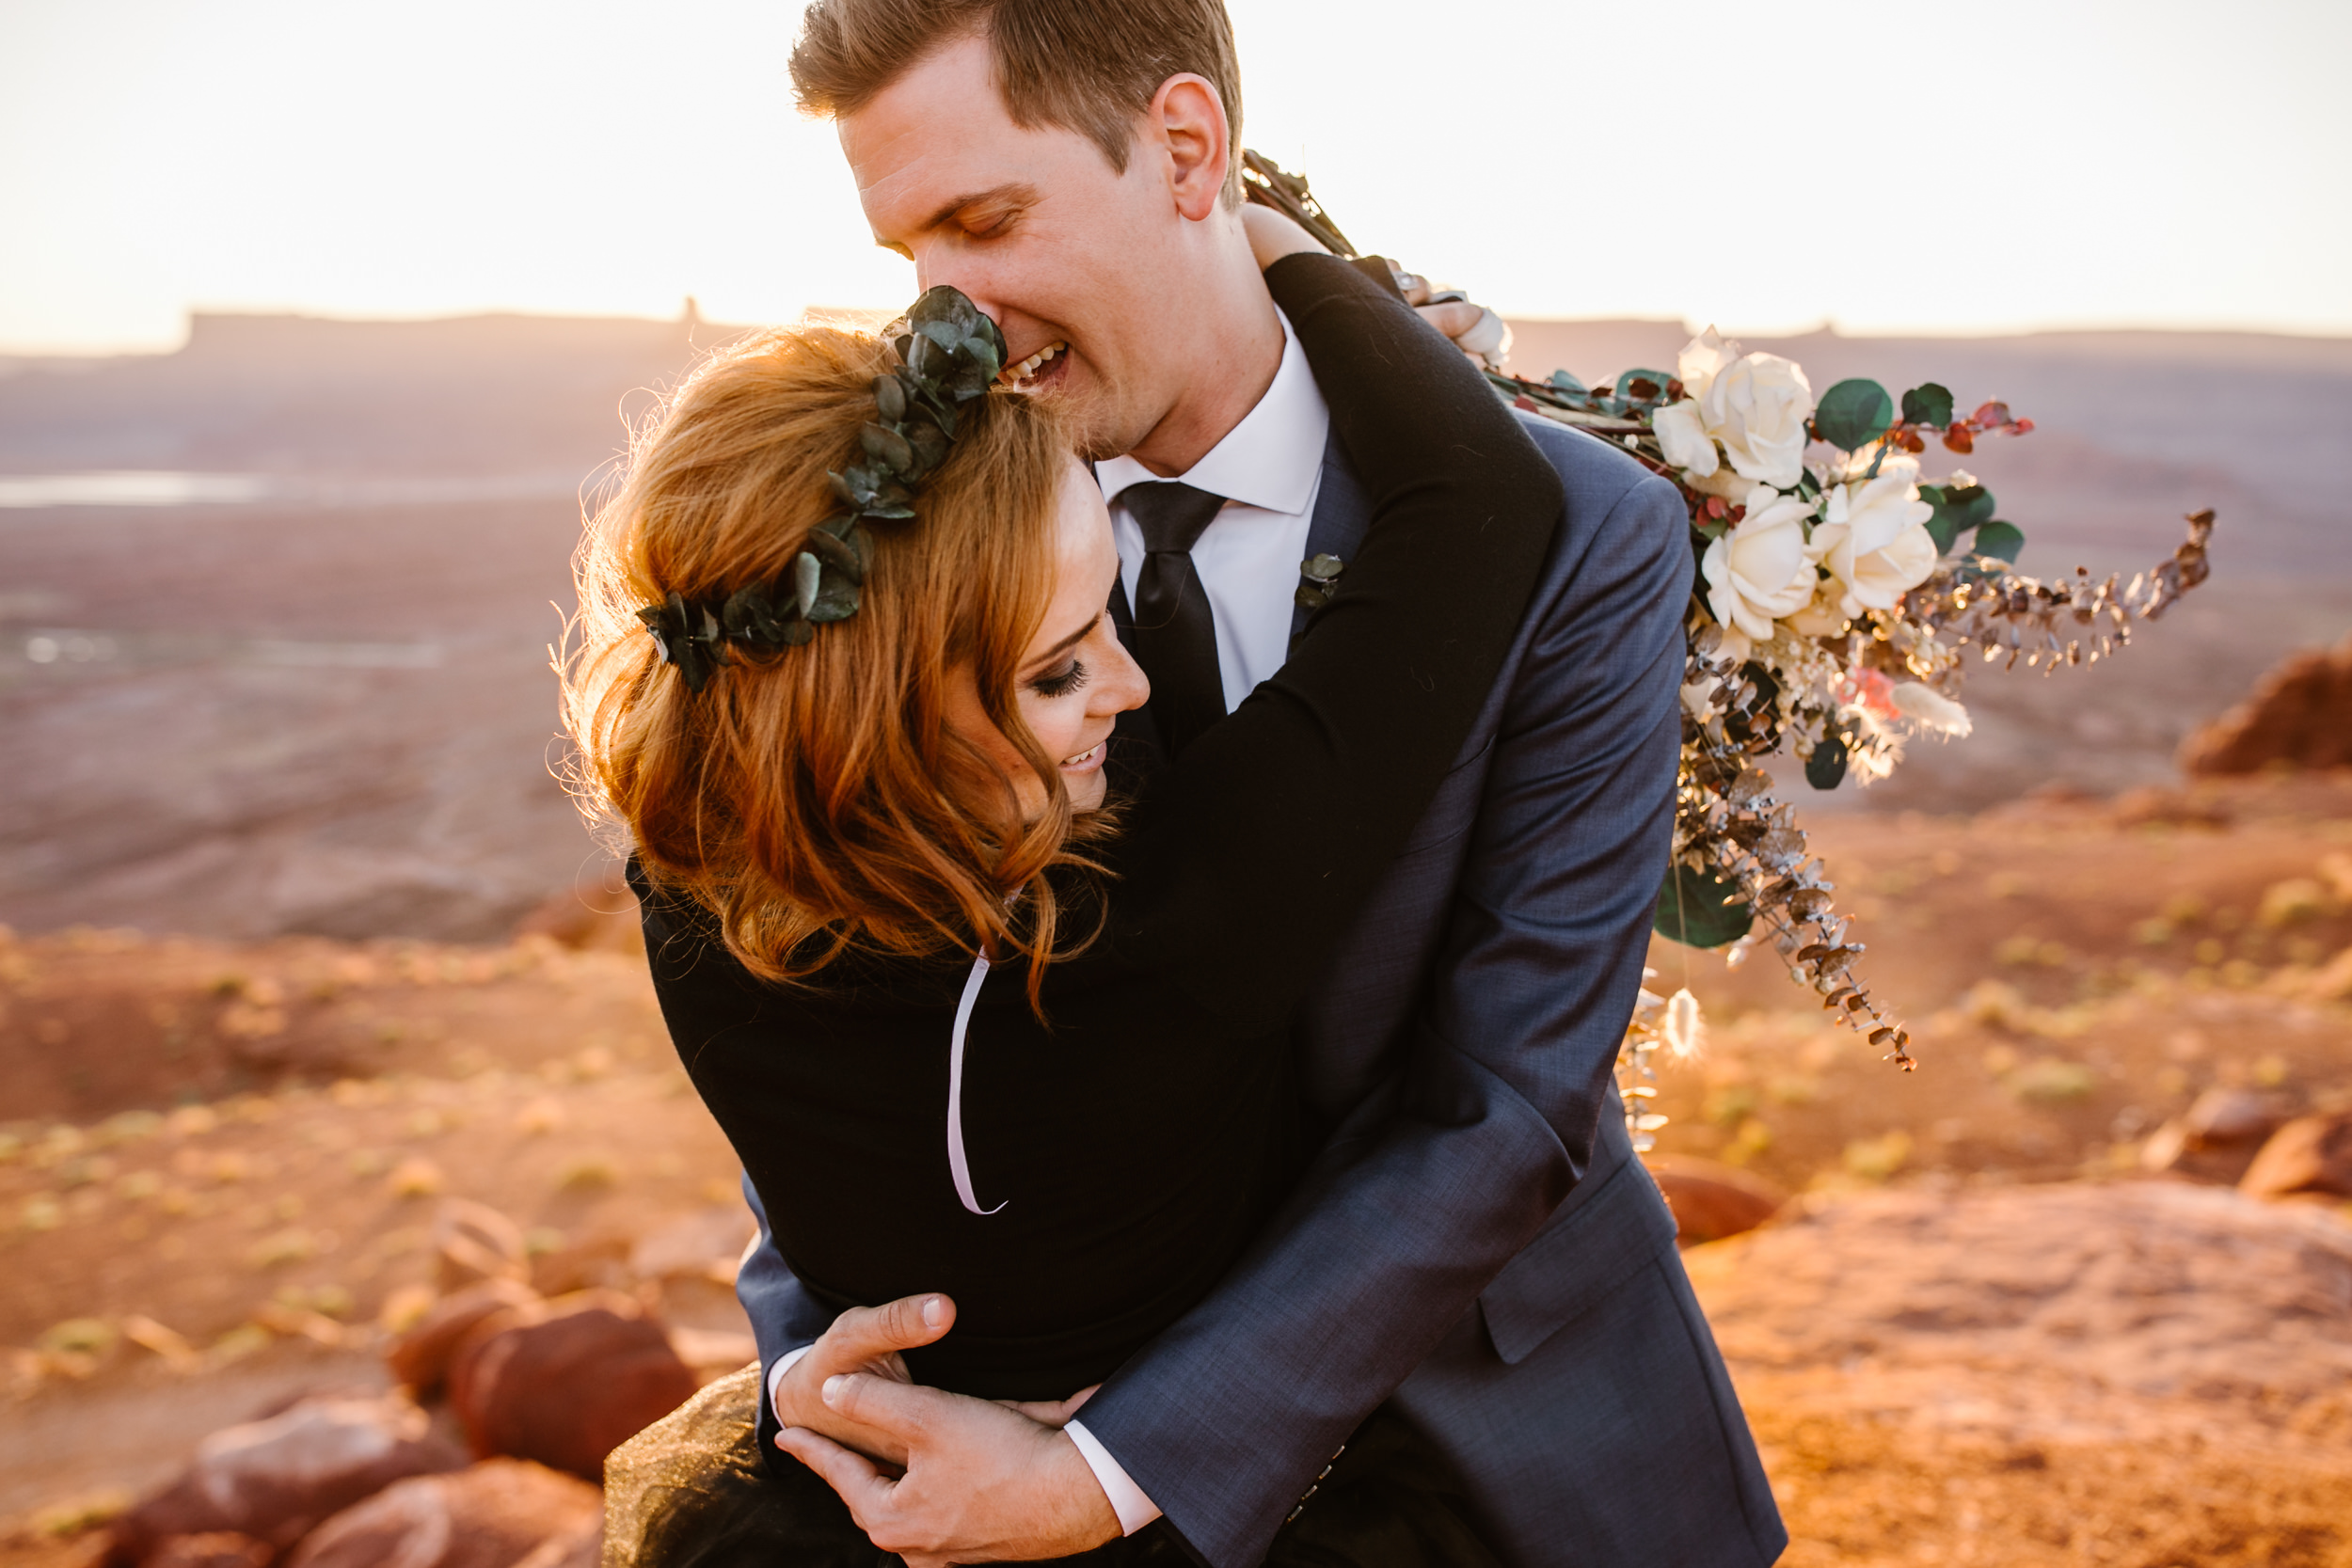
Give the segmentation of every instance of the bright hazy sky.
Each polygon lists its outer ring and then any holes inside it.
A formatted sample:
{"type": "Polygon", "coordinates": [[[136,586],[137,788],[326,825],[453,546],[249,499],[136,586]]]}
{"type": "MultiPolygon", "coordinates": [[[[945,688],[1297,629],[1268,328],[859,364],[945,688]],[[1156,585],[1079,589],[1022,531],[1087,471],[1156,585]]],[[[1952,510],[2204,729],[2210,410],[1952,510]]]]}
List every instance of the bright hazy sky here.
{"type": "MultiPolygon", "coordinates": [[[[1248,143],[1306,172],[1354,238],[1519,314],[1677,316],[1731,329],[1980,330],[2058,325],[2233,325],[2352,334],[2352,101],[2339,76],[2352,51],[2347,0],[2038,0],[2037,5],[1889,7],[1881,0],[1455,0],[1448,5],[1231,0],[1243,53],[1248,143]]],[[[870,246],[830,128],[792,112],[784,71],[798,0],[0,0],[0,352],[169,347],[189,308],[412,316],[485,310],[674,315],[689,293],[720,321],[786,320],[808,303],[902,305],[912,269],[870,246]]]]}

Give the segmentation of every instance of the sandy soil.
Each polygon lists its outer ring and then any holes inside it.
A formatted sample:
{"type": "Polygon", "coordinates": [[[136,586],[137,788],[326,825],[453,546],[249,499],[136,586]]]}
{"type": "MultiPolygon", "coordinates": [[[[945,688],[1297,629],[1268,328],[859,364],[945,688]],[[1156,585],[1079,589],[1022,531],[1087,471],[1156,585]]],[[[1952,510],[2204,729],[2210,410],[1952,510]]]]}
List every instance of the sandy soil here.
{"type": "MultiPolygon", "coordinates": [[[[1708,1053],[1662,1070],[1661,1154],[1728,1161],[1803,1196],[1780,1223],[1689,1254],[1798,1539],[1791,1563],[2326,1563],[2352,1561],[2344,1371],[2352,1366],[2352,1226],[2325,1205],[2273,1208],[2139,1172],[2147,1134],[2212,1085],[2260,1086],[2298,1107],[2352,1101],[2352,1006],[2310,995],[2314,964],[2352,944],[2352,897],[2282,898],[2275,888],[2324,879],[2352,841],[2352,781],[2261,781],[2153,803],[2049,802],[1981,818],[1832,816],[1816,833],[1871,945],[1867,974],[1917,1021],[1920,1072],[1900,1074],[1819,1014],[1759,957],[1739,974],[1691,955],[1686,977],[1710,1011],[1708,1053]]],[[[619,1283],[704,1333],[741,1332],[730,1295],[709,1276],[663,1277],[644,1246],[665,1234],[720,1255],[740,1236],[734,1161],[670,1056],[624,916],[581,916],[575,949],[539,936],[495,947],[300,939],[238,946],[85,930],[0,945],[0,1097],[21,1115],[0,1132],[0,1330],[9,1385],[0,1408],[0,1564],[67,1561],[89,1541],[65,1527],[167,1472],[200,1433],[299,1388],[378,1381],[371,1353],[432,1276],[432,1215],[444,1194],[487,1201],[526,1227],[542,1284],[619,1283]]],[[[1684,954],[1661,944],[1661,983],[1682,984],[1684,954]]]]}
{"type": "Polygon", "coordinates": [[[1946,1193],[1915,1189],[1812,1199],[1767,1228],[1693,1250],[1688,1260],[1718,1338],[1733,1363],[1792,1535],[1791,1568],[1832,1563],[2331,1565],[2352,1557],[2352,1224],[2312,1206],[2263,1204],[2227,1190],[2147,1180],[1946,1193]]]}

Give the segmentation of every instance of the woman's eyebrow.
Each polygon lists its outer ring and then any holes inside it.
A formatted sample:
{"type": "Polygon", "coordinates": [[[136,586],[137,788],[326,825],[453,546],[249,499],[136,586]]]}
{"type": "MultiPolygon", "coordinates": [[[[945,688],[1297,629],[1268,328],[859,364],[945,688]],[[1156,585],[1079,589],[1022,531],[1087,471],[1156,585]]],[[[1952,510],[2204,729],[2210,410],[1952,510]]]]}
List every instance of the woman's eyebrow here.
{"type": "Polygon", "coordinates": [[[1084,640],[1100,625],[1105,610],[1035,657],[1028,662],[1032,667],[1042,664],[1067,651],[1084,640]]]}

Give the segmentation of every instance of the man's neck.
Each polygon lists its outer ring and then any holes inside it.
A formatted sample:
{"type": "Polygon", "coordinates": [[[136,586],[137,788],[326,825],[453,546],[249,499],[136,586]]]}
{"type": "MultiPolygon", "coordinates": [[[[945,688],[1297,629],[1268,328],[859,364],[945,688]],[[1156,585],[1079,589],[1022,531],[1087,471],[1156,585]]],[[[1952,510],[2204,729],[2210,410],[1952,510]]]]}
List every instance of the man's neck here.
{"type": "Polygon", "coordinates": [[[1181,329],[1195,347],[1182,394],[1173,407],[1129,453],[1140,465],[1165,479],[1186,472],[1239,425],[1266,393],[1281,365],[1285,341],[1282,326],[1260,274],[1245,249],[1232,275],[1211,281],[1224,286],[1205,290],[1207,309],[1196,315],[1181,329]]]}

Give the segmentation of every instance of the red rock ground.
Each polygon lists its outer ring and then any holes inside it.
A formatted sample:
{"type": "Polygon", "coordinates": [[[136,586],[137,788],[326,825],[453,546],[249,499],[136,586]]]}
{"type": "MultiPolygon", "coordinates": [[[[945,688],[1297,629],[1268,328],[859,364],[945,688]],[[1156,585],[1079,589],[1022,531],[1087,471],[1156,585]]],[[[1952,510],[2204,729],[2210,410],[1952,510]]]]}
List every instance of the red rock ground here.
{"type": "MultiPolygon", "coordinates": [[[[1712,1041],[1701,1059],[1661,1068],[1661,1155],[1727,1162],[1803,1197],[1768,1228],[1689,1253],[1795,1534],[1790,1563],[2351,1563],[2352,1226],[2327,1201],[2270,1207],[2141,1169],[2147,1140],[2211,1087],[2246,1086],[2292,1110],[2352,1105],[2352,987],[2335,957],[2352,945],[2352,780],[2267,778],[2119,803],[2056,800],[1976,818],[1824,816],[1815,835],[1871,949],[1863,972],[1915,1021],[1920,1071],[1903,1075],[1822,1019],[1759,953],[1740,973],[1661,944],[1659,985],[1689,984],[1708,1005],[1712,1041]]],[[[526,1229],[542,1286],[619,1285],[702,1336],[740,1334],[739,1315],[707,1267],[741,1240],[733,1160],[670,1055],[623,917],[576,922],[582,948],[534,937],[494,948],[293,939],[245,947],[80,931],[0,943],[0,1322],[1,1565],[79,1561],[95,1538],[76,1527],[169,1472],[200,1434],[300,1387],[380,1386],[384,1327],[420,1307],[434,1273],[429,1229],[440,1196],[486,1201],[526,1229]]],[[[722,1362],[740,1338],[703,1342],[722,1362]]]]}

